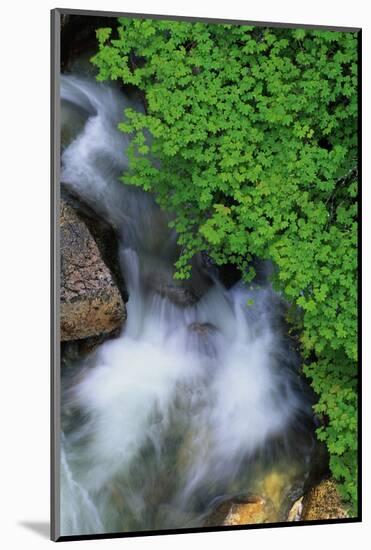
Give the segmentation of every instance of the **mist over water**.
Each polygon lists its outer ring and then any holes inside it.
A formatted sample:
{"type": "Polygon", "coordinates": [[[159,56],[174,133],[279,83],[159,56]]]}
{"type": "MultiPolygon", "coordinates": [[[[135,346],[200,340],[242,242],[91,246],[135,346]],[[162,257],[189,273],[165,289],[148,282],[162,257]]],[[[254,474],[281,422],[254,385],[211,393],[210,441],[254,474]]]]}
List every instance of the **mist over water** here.
{"type": "Polygon", "coordinates": [[[151,196],[138,189],[123,186],[117,179],[127,168],[126,150],[129,138],[117,130],[117,123],[122,120],[124,107],[143,108],[113,86],[76,76],[64,75],[61,82],[63,133],[69,137],[63,152],[61,179],[70,189],[111,223],[120,233],[120,266],[128,289],[127,322],[119,338],[105,342],[87,359],[63,371],[61,493],[62,535],[202,526],[215,505],[224,499],[256,490],[265,474],[278,468],[287,473],[286,508],[305,480],[312,443],[311,407],[304,387],[297,373],[298,361],[285,336],[282,321],[283,303],[267,282],[247,288],[241,282],[228,290],[214,277],[212,283],[196,260],[191,284],[202,296],[196,304],[182,307],[170,300],[165,290],[170,286],[178,290],[173,277],[173,263],[177,255],[176,236],[167,226],[168,218],[157,206],[151,196]]]}

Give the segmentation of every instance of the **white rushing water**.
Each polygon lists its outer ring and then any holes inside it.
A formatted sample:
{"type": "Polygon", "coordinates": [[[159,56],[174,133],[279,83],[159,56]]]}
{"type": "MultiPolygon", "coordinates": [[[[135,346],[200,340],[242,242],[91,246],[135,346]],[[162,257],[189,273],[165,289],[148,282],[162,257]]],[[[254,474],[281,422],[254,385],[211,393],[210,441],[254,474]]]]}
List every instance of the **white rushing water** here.
{"type": "Polygon", "coordinates": [[[203,294],[197,303],[183,308],[170,300],[167,289],[180,292],[172,278],[177,236],[167,228],[167,219],[148,194],[117,182],[127,167],[126,150],[129,138],[116,129],[126,107],[142,108],[112,86],[73,76],[62,76],[62,110],[70,141],[62,155],[62,182],[112,224],[120,233],[120,260],[129,295],[127,323],[120,337],[104,343],[89,360],[71,368],[62,398],[63,414],[70,418],[62,438],[61,525],[63,535],[153,529],[179,528],[201,525],[215,503],[228,496],[247,492],[252,485],[256,466],[294,457],[304,460],[303,442],[311,438],[307,431],[310,408],[295,370],[297,361],[282,334],[281,318],[282,303],[268,284],[248,289],[240,283],[227,290],[216,280],[206,289],[205,275],[196,267],[192,283],[203,294]]]}

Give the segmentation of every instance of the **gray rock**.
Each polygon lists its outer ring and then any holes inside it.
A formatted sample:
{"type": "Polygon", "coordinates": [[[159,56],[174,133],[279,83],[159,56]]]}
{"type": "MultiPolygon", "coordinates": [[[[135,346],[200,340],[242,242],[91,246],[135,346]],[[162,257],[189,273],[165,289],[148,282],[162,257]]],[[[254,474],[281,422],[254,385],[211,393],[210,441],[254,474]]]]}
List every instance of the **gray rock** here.
{"type": "Polygon", "coordinates": [[[99,214],[80,199],[67,185],[61,182],[61,197],[77,213],[78,217],[87,227],[97,245],[103,260],[113,275],[114,281],[118,288],[124,301],[127,302],[128,298],[128,294],[125,282],[121,273],[119,255],[119,229],[109,223],[99,214]]]}
{"type": "Polygon", "coordinates": [[[126,310],[122,297],[111,272],[103,260],[99,249],[88,228],[72,207],[62,199],[61,203],[60,224],[61,283],[60,305],[61,341],[76,340],[109,333],[121,327],[126,317],[126,310]]]}

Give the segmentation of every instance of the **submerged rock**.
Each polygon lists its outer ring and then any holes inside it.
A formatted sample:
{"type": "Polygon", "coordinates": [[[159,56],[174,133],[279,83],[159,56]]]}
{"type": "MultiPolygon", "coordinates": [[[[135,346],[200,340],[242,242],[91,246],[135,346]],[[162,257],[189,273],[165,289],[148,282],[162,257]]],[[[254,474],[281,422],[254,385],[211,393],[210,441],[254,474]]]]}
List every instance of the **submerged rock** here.
{"type": "Polygon", "coordinates": [[[274,510],[272,505],[268,500],[256,495],[247,495],[240,497],[236,497],[221,504],[217,508],[210,516],[207,520],[205,526],[228,526],[254,524],[268,523],[274,520],[274,510]]]}
{"type": "Polygon", "coordinates": [[[200,353],[209,357],[217,357],[217,341],[214,337],[218,331],[217,327],[211,323],[204,323],[194,322],[187,326],[189,333],[189,345],[191,349],[196,350],[200,353]]]}
{"type": "Polygon", "coordinates": [[[118,338],[120,334],[120,328],[118,328],[109,333],[105,333],[77,340],[61,341],[61,361],[62,367],[69,367],[86,358],[95,352],[98,347],[108,339],[118,338]]]}
{"type": "MultiPolygon", "coordinates": [[[[147,255],[144,259],[141,266],[144,285],[154,292],[165,298],[175,305],[184,308],[195,305],[211,287],[213,283],[203,266],[200,255],[196,254],[191,262],[192,267],[191,272],[191,277],[187,280],[180,281],[174,279],[174,264],[177,258],[176,246],[167,259],[147,255]]],[[[143,261],[143,253],[141,256],[143,261]]]]}
{"type": "Polygon", "coordinates": [[[162,296],[165,297],[178,306],[185,307],[194,305],[199,299],[190,289],[179,286],[173,285],[163,285],[156,288],[157,292],[162,296]]]}
{"type": "Polygon", "coordinates": [[[60,316],[62,341],[77,340],[103,334],[108,334],[121,327],[126,317],[126,310],[122,297],[111,272],[103,260],[98,247],[89,230],[73,208],[62,199],[61,204],[60,229],[61,279],[60,316]]]}
{"type": "Polygon", "coordinates": [[[303,502],[303,508],[301,518],[303,520],[321,520],[345,518],[348,518],[348,511],[344,505],[337,489],[335,481],[331,479],[326,479],[311,488],[304,497],[303,502]]]}
{"type": "Polygon", "coordinates": [[[206,322],[207,323],[192,322],[188,327],[189,330],[201,336],[207,336],[217,330],[216,326],[214,324],[206,322]]]}

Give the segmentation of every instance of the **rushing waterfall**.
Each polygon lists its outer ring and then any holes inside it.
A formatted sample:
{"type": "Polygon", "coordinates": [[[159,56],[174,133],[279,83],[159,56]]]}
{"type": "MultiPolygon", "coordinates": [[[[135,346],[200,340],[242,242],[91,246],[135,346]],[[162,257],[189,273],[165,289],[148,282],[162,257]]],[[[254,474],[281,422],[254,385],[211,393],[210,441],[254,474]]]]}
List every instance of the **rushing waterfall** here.
{"type": "Polygon", "coordinates": [[[62,182],[115,227],[120,235],[120,261],[129,296],[127,322],[120,337],[104,343],[87,359],[63,372],[62,423],[64,427],[61,484],[62,534],[82,534],[201,526],[216,504],[231,496],[258,490],[260,481],[267,472],[278,469],[286,475],[287,489],[281,506],[287,507],[304,482],[312,440],[311,405],[297,371],[298,361],[285,336],[282,320],[283,303],[267,282],[247,288],[239,282],[227,291],[215,276],[209,278],[196,260],[192,279],[188,284],[200,299],[194,304],[182,306],[172,300],[171,293],[185,290],[173,280],[173,264],[177,255],[176,234],[168,229],[168,216],[162,213],[151,196],[135,188],[125,186],[117,180],[127,167],[126,149],[130,138],[116,129],[126,106],[142,109],[138,101],[130,100],[116,87],[76,76],[64,75],[61,83],[63,135],[67,136],[62,156],[62,182]]]}

